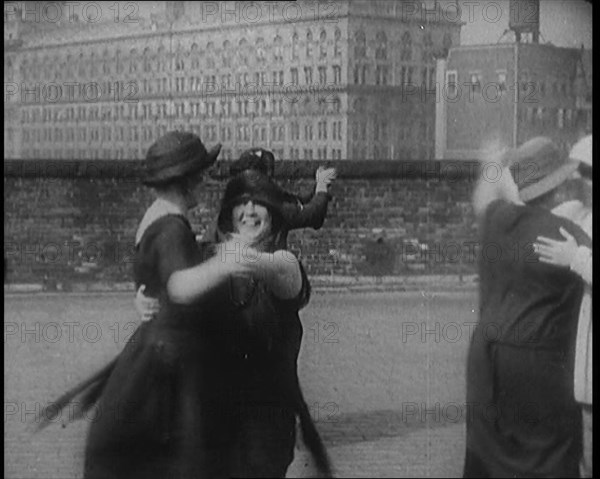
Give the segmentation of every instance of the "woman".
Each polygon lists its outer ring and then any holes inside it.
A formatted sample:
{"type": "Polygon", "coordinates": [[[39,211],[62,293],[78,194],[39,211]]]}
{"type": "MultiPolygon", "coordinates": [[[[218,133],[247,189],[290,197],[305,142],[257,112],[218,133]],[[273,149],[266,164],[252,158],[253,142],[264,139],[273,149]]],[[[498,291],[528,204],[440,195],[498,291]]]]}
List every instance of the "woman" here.
{"type": "MultiPolygon", "coordinates": [[[[325,168],[321,166],[317,170],[315,176],[316,182],[313,194],[301,197],[281,189],[284,200],[283,213],[285,225],[284,230],[280,235],[280,242],[278,246],[281,249],[287,249],[287,240],[288,232],[295,229],[308,228],[319,230],[323,225],[331,197],[329,190],[331,184],[335,179],[337,174],[335,168],[325,168]]],[[[257,171],[273,179],[274,175],[275,158],[271,151],[263,148],[256,147],[244,151],[238,160],[234,161],[229,169],[229,176],[234,177],[247,170],[257,171]]],[[[216,224],[210,227],[205,237],[207,241],[219,241],[216,224]]]]}
{"type": "MultiPolygon", "coordinates": [[[[216,246],[216,257],[225,263],[233,262],[247,265],[246,273],[234,275],[216,288],[209,289],[202,264],[183,273],[179,279],[188,289],[188,294],[180,301],[201,304],[206,323],[212,323],[209,340],[216,356],[206,360],[219,377],[213,379],[211,393],[220,406],[212,417],[215,427],[227,423],[227,431],[222,427],[219,433],[230,438],[221,453],[228,458],[228,475],[236,477],[283,477],[293,458],[298,418],[305,445],[312,454],[318,473],[323,476],[331,476],[330,465],[324,448],[310,416],[300,388],[297,372],[297,361],[303,332],[297,311],[309,301],[310,287],[302,266],[291,253],[277,248],[285,231],[284,212],[286,197],[282,190],[265,175],[255,171],[245,171],[228,182],[217,223],[218,235],[222,242],[216,246]]],[[[144,316],[146,301],[138,302],[138,308],[144,316]]]]}
{"type": "Polygon", "coordinates": [[[224,203],[221,225],[232,233],[229,241],[212,250],[198,248],[185,216],[186,210],[192,203],[192,187],[197,181],[189,176],[199,172],[194,156],[201,156],[203,167],[213,162],[218,150],[207,153],[197,137],[174,133],[158,141],[149,151],[146,184],[156,187],[158,199],[145,215],[137,235],[136,284],[145,284],[149,293],[160,300],[161,307],[156,319],[142,325],[116,360],[95,376],[62,397],[52,408],[53,415],[43,412],[47,423],[70,401],[80,397],[81,413],[95,404],[98,418],[91,425],[86,446],[84,478],[158,478],[278,476],[285,472],[292,455],[296,411],[303,418],[303,429],[315,437],[316,451],[328,471],[327,460],[300,393],[295,368],[296,351],[287,344],[298,344],[297,310],[308,298],[308,285],[299,262],[280,251],[269,254],[246,246],[252,243],[268,249],[277,233],[277,197],[260,184],[254,198],[263,200],[275,214],[241,214],[239,201],[248,191],[233,184],[224,203]],[[204,261],[215,250],[219,253],[204,261]]]}
{"type": "MultiPolygon", "coordinates": [[[[61,397],[42,412],[39,428],[43,428],[70,402],[75,402],[76,412],[71,418],[76,419],[93,406],[96,410],[86,441],[84,478],[185,478],[208,471],[208,459],[196,452],[202,445],[202,437],[198,435],[201,418],[199,395],[203,378],[196,366],[204,362],[203,350],[197,346],[202,317],[198,313],[198,308],[182,305],[177,300],[184,292],[182,287],[171,281],[180,271],[200,263],[202,257],[187,219],[188,209],[196,204],[195,189],[200,181],[202,172],[215,161],[220,149],[220,145],[207,152],[200,139],[194,133],[170,132],[159,139],[149,148],[145,164],[143,183],[154,190],[157,199],[147,211],[140,225],[136,239],[135,283],[146,285],[149,293],[161,298],[162,307],[155,322],[143,324],[135,333],[119,356],[98,373],[61,397]]],[[[213,271],[213,281],[225,279],[228,272],[243,271],[242,265],[232,263],[213,271]]]]}

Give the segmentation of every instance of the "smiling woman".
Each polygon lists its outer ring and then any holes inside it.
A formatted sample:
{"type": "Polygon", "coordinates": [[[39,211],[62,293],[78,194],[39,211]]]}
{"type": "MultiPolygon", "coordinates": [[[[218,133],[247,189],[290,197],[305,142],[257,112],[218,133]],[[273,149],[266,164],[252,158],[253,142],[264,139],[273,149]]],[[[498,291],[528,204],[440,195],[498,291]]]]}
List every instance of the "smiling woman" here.
{"type": "MultiPolygon", "coordinates": [[[[297,312],[307,304],[310,296],[310,285],[301,263],[289,252],[278,248],[283,231],[284,206],[287,196],[269,177],[255,170],[246,170],[229,181],[224,194],[218,219],[217,244],[206,248],[213,256],[197,266],[175,272],[168,281],[167,289],[174,303],[198,307],[198,326],[205,333],[198,337],[197,347],[210,352],[203,361],[208,367],[205,394],[209,399],[205,418],[198,432],[218,454],[215,458],[229,458],[220,472],[229,477],[283,477],[293,460],[298,422],[303,440],[321,476],[331,476],[329,460],[311,417],[300,387],[297,370],[297,361],[302,338],[302,327],[297,312]]],[[[137,305],[142,317],[149,318],[144,301],[138,293],[137,305]]],[[[160,301],[159,315],[149,323],[160,321],[160,301]]]]}

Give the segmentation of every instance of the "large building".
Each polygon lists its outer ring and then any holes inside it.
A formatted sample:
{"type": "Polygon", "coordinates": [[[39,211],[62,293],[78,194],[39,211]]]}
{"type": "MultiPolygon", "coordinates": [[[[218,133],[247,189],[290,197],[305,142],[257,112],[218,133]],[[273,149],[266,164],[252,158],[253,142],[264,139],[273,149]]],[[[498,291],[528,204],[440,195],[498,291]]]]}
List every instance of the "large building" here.
{"type": "Polygon", "coordinates": [[[566,150],[585,133],[591,133],[592,123],[592,72],[591,52],[580,49],[562,48],[547,44],[514,42],[489,45],[452,47],[447,58],[438,60],[438,82],[444,85],[436,109],[436,158],[441,159],[479,159],[487,148],[492,146],[515,147],[536,136],[549,136],[566,150]]]}
{"type": "Polygon", "coordinates": [[[434,134],[436,59],[460,42],[460,10],[442,9],[438,2],[348,0],[335,2],[153,2],[149,15],[132,17],[133,12],[109,10],[91,23],[94,11],[67,14],[67,2],[23,2],[24,10],[5,12],[5,87],[4,158],[96,159],[142,159],[150,143],[171,128],[197,131],[207,144],[223,142],[223,159],[235,158],[248,146],[269,146],[280,159],[432,159],[434,151],[434,134]]]}

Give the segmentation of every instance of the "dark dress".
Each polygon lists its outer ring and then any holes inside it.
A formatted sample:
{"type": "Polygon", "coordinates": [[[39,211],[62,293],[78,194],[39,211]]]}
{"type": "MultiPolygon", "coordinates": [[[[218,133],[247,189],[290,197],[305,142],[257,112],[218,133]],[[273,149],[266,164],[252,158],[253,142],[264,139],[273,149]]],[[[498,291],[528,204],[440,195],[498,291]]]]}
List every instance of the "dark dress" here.
{"type": "Polygon", "coordinates": [[[571,222],[560,218],[543,209],[516,205],[499,200],[491,203],[486,211],[481,230],[480,287],[480,320],[473,333],[467,360],[467,445],[464,477],[577,477],[581,448],[581,415],[573,396],[573,366],[575,334],[583,288],[581,280],[572,272],[539,262],[530,247],[539,235],[560,239],[559,226],[573,234],[579,244],[592,244],[584,232],[571,222]]]}
{"type": "Polygon", "coordinates": [[[302,333],[297,311],[308,301],[310,288],[304,272],[302,290],[296,299],[281,301],[272,296],[262,284],[248,277],[230,278],[201,302],[189,307],[170,303],[166,290],[167,280],[173,272],[193,266],[212,254],[208,245],[198,246],[187,220],[179,215],[167,215],[157,220],[147,228],[138,246],[135,273],[136,284],[146,284],[146,294],[160,299],[161,308],[157,317],[141,325],[118,357],[100,372],[56,401],[59,407],[80,396],[83,409],[95,405],[96,419],[91,424],[86,444],[84,474],[85,479],[115,478],[166,479],[246,477],[282,477],[293,458],[296,417],[300,417],[303,431],[312,443],[311,450],[322,470],[329,471],[327,458],[301,393],[296,366],[302,333]]]}
{"type": "Polygon", "coordinates": [[[201,342],[201,320],[197,307],[178,306],[168,301],[165,284],[172,273],[198,264],[202,258],[189,224],[183,216],[167,215],[153,222],[146,230],[138,246],[134,272],[136,285],[146,284],[146,294],[159,298],[162,306],[156,319],[141,325],[115,361],[111,371],[103,381],[96,405],[100,417],[91,424],[86,444],[84,478],[182,478],[197,475],[205,469],[217,468],[209,453],[205,453],[207,439],[200,433],[204,417],[205,382],[210,380],[203,367],[209,357],[201,342]]]}

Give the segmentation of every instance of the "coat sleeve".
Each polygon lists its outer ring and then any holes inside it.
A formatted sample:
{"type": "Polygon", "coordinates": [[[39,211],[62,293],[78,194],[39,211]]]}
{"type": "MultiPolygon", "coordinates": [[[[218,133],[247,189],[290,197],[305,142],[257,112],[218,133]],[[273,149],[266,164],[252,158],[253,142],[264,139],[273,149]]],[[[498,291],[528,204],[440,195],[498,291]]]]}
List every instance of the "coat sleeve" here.
{"type": "Polygon", "coordinates": [[[324,222],[327,212],[328,204],[332,197],[328,193],[320,192],[313,195],[308,202],[304,204],[296,197],[296,203],[288,203],[285,205],[286,215],[286,222],[290,230],[310,227],[316,230],[320,229],[324,222]]]}
{"type": "Polygon", "coordinates": [[[153,246],[157,271],[161,284],[166,285],[170,277],[174,272],[192,267],[196,265],[200,262],[201,256],[199,248],[193,233],[187,224],[183,220],[173,217],[165,220],[160,232],[155,239],[153,246]]]}

